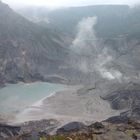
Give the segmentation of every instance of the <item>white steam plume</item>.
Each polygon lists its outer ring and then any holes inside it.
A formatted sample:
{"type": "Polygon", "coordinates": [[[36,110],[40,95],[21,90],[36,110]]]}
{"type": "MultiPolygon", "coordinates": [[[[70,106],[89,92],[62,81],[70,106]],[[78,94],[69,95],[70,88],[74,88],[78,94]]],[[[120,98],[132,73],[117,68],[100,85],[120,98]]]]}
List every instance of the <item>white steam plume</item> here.
{"type": "Polygon", "coordinates": [[[114,59],[113,58],[110,54],[109,56],[108,50],[105,48],[104,48],[101,54],[99,54],[95,63],[95,69],[100,73],[102,77],[108,79],[108,80],[112,80],[116,79],[120,81],[120,80],[122,77],[122,73],[120,71],[116,70],[113,68],[107,68],[107,64],[111,63],[111,61],[112,63],[114,59]]]}
{"type": "Polygon", "coordinates": [[[74,61],[76,62],[71,65],[73,65],[83,72],[87,73],[90,72],[98,72],[101,76],[101,77],[105,78],[109,80],[113,80],[115,79],[120,80],[122,77],[122,73],[114,68],[108,68],[108,65],[112,63],[114,60],[113,56],[112,55],[108,53],[108,49],[105,46],[103,49],[99,46],[96,44],[99,44],[97,37],[96,37],[94,28],[97,23],[97,18],[95,17],[86,17],[88,18],[84,18],[79,22],[77,27],[78,31],[77,35],[75,39],[72,44],[71,48],[78,56],[79,54],[78,60],[74,61]]]}
{"type": "Polygon", "coordinates": [[[94,46],[95,48],[96,42],[95,44],[96,39],[95,32],[94,33],[94,28],[93,28],[96,24],[97,18],[95,17],[86,17],[88,18],[84,18],[78,23],[77,28],[78,32],[76,37],[71,47],[75,52],[81,55],[91,55],[93,48],[94,46]]]}

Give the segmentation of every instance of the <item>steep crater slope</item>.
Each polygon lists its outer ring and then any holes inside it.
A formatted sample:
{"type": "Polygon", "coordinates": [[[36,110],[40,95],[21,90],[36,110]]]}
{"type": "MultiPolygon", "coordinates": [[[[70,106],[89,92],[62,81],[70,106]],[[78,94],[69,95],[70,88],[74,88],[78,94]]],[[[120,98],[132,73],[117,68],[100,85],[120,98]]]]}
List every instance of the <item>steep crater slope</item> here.
{"type": "Polygon", "coordinates": [[[47,75],[56,74],[60,66],[63,65],[68,53],[68,49],[67,49],[63,47],[67,44],[58,36],[62,36],[60,34],[58,35],[57,33],[45,28],[39,26],[27,20],[21,16],[19,15],[11,9],[5,4],[1,2],[0,3],[0,57],[0,81],[1,83],[10,82],[24,81],[25,82],[39,80],[46,80],[47,75]]]}

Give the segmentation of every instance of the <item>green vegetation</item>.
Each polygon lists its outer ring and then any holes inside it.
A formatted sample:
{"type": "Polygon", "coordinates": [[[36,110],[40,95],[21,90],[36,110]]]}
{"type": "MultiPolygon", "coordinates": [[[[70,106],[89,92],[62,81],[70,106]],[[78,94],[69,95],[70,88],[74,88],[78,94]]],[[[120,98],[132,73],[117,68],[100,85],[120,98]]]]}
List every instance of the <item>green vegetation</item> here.
{"type": "MultiPolygon", "coordinates": [[[[59,136],[55,135],[57,136],[50,136],[44,140],[67,140],[69,139],[63,136],[61,136],[57,135],[59,136]]],[[[43,140],[43,139],[42,138],[42,140],[43,140]]]]}

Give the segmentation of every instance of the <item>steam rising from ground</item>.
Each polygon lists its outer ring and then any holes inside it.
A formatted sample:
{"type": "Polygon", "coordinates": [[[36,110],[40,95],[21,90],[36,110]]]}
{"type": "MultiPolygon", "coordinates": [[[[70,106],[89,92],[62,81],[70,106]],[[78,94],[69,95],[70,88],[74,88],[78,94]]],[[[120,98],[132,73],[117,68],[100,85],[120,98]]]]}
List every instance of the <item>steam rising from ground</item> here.
{"type": "Polygon", "coordinates": [[[96,38],[95,34],[94,29],[93,27],[96,25],[97,19],[96,17],[87,17],[89,18],[84,18],[78,23],[77,28],[78,32],[76,37],[74,41],[73,40],[72,50],[73,48],[75,52],[81,55],[92,55],[93,46],[94,48],[96,44],[95,40],[96,42],[96,38]]]}
{"type": "Polygon", "coordinates": [[[110,68],[107,66],[113,62],[115,58],[110,54],[107,52],[109,52],[107,47],[101,47],[98,45],[100,40],[96,37],[96,33],[94,28],[97,23],[97,17],[86,17],[88,18],[84,18],[78,23],[77,28],[78,31],[75,39],[72,44],[71,48],[79,57],[78,61],[76,61],[75,66],[83,72],[87,73],[91,72],[95,72],[95,71],[100,74],[100,76],[109,80],[113,80],[116,79],[120,81],[122,77],[122,73],[120,71],[113,68],[110,68]]]}
{"type": "Polygon", "coordinates": [[[100,55],[99,53],[98,55],[95,66],[96,70],[100,73],[103,78],[108,78],[106,79],[112,80],[116,79],[120,81],[121,77],[122,77],[122,73],[119,71],[112,68],[107,68],[107,64],[111,63],[111,61],[112,63],[114,58],[110,55],[109,56],[108,51],[105,47],[100,55]]]}

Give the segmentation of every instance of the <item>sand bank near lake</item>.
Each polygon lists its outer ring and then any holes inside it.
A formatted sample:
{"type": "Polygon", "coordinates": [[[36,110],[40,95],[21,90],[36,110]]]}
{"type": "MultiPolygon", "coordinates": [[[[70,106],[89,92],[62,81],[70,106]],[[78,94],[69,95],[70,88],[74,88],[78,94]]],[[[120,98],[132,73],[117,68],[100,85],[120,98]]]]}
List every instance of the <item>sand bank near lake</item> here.
{"type": "Polygon", "coordinates": [[[55,119],[61,122],[66,123],[64,122],[79,121],[85,122],[88,121],[101,121],[106,119],[112,116],[119,115],[120,113],[121,112],[111,109],[111,108],[109,103],[101,98],[100,99],[100,95],[98,92],[94,92],[94,90],[89,91],[88,93],[82,94],[76,92],[82,87],[72,86],[65,90],[61,91],[55,93],[50,96],[43,99],[39,102],[38,103],[33,105],[19,114],[17,115],[16,122],[23,122],[31,120],[50,119],[55,119]]]}

